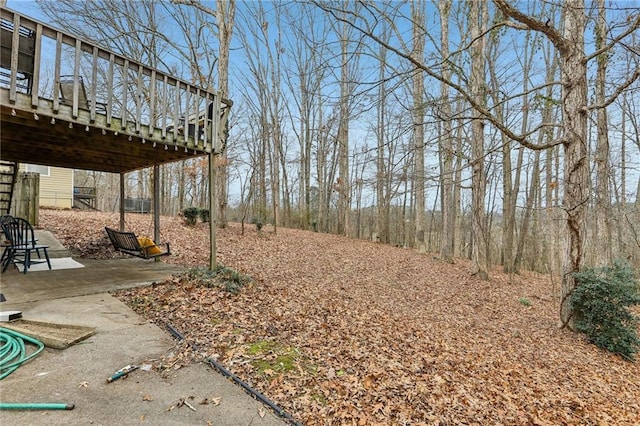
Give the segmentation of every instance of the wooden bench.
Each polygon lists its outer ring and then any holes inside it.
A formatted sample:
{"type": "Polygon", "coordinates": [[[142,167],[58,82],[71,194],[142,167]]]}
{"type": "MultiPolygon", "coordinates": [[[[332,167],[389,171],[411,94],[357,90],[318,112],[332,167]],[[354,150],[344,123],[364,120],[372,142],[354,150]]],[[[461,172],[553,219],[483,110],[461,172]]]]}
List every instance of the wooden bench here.
{"type": "Polygon", "coordinates": [[[116,250],[132,256],[148,259],[154,258],[166,255],[170,255],[170,248],[168,243],[141,245],[139,240],[134,233],[117,231],[111,228],[105,227],[107,233],[111,242],[116,250]]]}

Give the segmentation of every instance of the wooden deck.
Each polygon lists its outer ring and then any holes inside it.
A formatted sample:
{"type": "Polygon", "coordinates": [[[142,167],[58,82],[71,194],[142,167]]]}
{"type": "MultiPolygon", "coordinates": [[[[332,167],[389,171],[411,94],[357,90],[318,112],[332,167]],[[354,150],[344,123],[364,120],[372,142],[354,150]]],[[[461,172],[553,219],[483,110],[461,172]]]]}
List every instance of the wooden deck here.
{"type": "Polygon", "coordinates": [[[222,98],[215,89],[199,87],[144,65],[4,8],[0,8],[1,15],[0,102],[1,144],[0,157],[5,160],[71,168],[121,173],[204,154],[217,153],[226,138],[227,120],[231,102],[222,98]]]}

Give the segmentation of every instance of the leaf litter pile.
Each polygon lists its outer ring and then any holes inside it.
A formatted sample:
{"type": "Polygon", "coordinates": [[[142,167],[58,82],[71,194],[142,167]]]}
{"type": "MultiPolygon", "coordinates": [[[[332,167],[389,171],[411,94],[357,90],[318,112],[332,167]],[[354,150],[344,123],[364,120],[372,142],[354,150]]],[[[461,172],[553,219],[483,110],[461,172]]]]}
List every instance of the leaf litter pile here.
{"type": "MultiPolygon", "coordinates": [[[[188,364],[211,356],[303,424],[410,425],[432,424],[587,425],[640,425],[640,363],[629,363],[588,343],[582,335],[557,328],[557,287],[549,277],[526,272],[510,277],[495,269],[489,282],[472,277],[468,261],[460,260],[451,265],[415,251],[331,235],[297,230],[247,227],[243,236],[239,224],[217,231],[218,262],[225,267],[215,273],[200,268],[151,286],[119,292],[115,295],[142,315],[163,327],[170,323],[193,345],[182,345],[181,363],[188,364]]],[[[117,226],[119,216],[108,213],[42,210],[39,221],[78,256],[110,258],[121,256],[110,249],[103,226],[117,226]]],[[[191,268],[208,265],[208,224],[186,227],[180,218],[161,217],[161,235],[171,243],[172,255],[162,259],[191,268]]],[[[127,214],[127,228],[139,234],[150,234],[150,216],[127,214]]]]}

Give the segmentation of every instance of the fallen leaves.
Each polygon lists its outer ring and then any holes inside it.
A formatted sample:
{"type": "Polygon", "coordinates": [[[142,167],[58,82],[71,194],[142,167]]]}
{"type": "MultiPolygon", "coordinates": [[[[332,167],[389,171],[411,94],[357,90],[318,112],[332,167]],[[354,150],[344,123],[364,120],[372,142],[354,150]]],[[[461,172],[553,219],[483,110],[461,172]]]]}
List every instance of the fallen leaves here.
{"type": "Polygon", "coordinates": [[[204,405],[212,404],[215,406],[219,406],[222,400],[222,397],[212,397],[208,398],[205,398],[200,401],[199,404],[204,405]]]}
{"type": "MultiPolygon", "coordinates": [[[[460,259],[454,266],[408,250],[335,236],[280,228],[274,235],[267,226],[259,233],[252,229],[242,236],[238,224],[218,231],[219,262],[255,279],[235,296],[216,286],[206,286],[194,280],[174,278],[165,283],[118,293],[136,312],[162,325],[170,323],[198,348],[182,343],[164,364],[171,368],[211,356],[305,425],[356,424],[601,424],[636,425],[640,416],[640,363],[631,364],[588,344],[582,336],[556,327],[557,308],[548,277],[529,273],[509,277],[495,270],[489,283],[470,276],[468,262],[460,259]]],[[[40,216],[41,224],[54,231],[64,244],[86,255],[103,257],[120,255],[98,250],[106,226],[117,226],[117,214],[51,211],[44,210],[40,216]]],[[[208,225],[183,226],[178,218],[162,218],[162,236],[170,242],[173,255],[162,259],[186,266],[207,265],[208,225]]],[[[143,215],[127,214],[127,227],[139,233],[148,233],[150,218],[143,215]]]]}

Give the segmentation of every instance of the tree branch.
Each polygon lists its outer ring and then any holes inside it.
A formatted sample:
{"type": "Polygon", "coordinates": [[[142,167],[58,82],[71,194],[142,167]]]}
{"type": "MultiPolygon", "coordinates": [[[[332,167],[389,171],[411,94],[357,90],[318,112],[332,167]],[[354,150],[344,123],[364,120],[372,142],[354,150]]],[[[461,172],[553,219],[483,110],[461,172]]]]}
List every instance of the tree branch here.
{"type": "Polygon", "coordinates": [[[618,86],[612,95],[602,103],[593,105],[588,107],[587,110],[591,111],[592,110],[605,108],[615,101],[620,94],[625,90],[634,82],[640,77],[640,69],[636,69],[635,71],[622,85],[618,86]]]}
{"type": "Polygon", "coordinates": [[[628,29],[613,39],[607,45],[596,51],[587,57],[586,61],[593,59],[603,53],[604,53],[612,48],[617,44],[625,37],[633,32],[640,27],[640,15],[639,13],[634,22],[630,25],[628,29]]]}
{"type": "Polygon", "coordinates": [[[545,22],[540,21],[529,16],[512,6],[510,0],[493,0],[493,3],[507,16],[525,25],[521,26],[516,24],[508,25],[512,27],[523,30],[532,30],[544,33],[561,53],[565,53],[568,48],[566,40],[554,26],[550,25],[549,21],[545,22]]]}
{"type": "Polygon", "coordinates": [[[216,15],[216,10],[210,8],[204,5],[200,2],[195,0],[171,0],[171,3],[178,5],[184,5],[193,6],[203,12],[215,17],[216,15]]]}
{"type": "MultiPolygon", "coordinates": [[[[509,138],[532,150],[545,150],[567,142],[565,138],[560,138],[544,144],[536,144],[529,141],[527,135],[518,135],[512,131],[492,114],[489,109],[479,103],[460,85],[444,77],[413,57],[410,53],[404,52],[379,37],[370,30],[360,27],[355,23],[356,19],[351,20],[345,19],[343,13],[336,13],[336,9],[329,6],[322,1],[312,0],[314,4],[340,22],[345,23],[395,54],[405,59],[429,76],[447,85],[458,92],[473,108],[499,130],[509,138]]],[[[358,18],[357,14],[352,17],[358,18]]]]}

